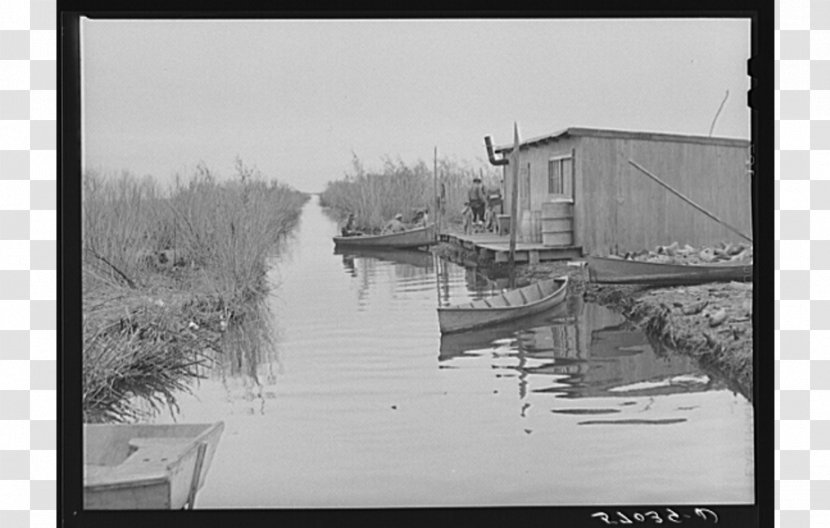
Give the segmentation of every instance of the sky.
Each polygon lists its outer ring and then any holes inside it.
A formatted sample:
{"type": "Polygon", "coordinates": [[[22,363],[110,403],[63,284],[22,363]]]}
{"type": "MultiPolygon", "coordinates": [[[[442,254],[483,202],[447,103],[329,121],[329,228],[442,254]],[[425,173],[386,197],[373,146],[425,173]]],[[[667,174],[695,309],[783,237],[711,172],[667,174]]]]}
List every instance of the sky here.
{"type": "Polygon", "coordinates": [[[265,175],[307,192],[321,191],[327,183],[351,171],[353,152],[369,169],[380,168],[383,157],[432,164],[433,149],[460,162],[477,163],[486,159],[483,136],[492,135],[497,146],[512,143],[514,121],[525,139],[574,126],[688,134],[706,136],[727,90],[730,94],[716,122],[713,136],[749,139],[751,114],[746,106],[746,62],[750,55],[750,23],[748,19],[480,20],[84,20],[82,24],[83,152],[85,168],[112,175],[125,171],[170,182],[177,173],[187,179],[201,162],[224,177],[231,177],[236,156],[265,175]]]}

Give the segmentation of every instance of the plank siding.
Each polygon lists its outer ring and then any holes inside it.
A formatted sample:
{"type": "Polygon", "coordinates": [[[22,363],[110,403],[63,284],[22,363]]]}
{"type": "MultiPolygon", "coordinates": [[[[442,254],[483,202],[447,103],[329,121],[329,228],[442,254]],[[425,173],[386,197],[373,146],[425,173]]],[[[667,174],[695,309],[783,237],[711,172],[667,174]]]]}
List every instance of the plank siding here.
{"type": "MultiPolygon", "coordinates": [[[[751,236],[751,183],[745,167],[749,146],[737,141],[681,141],[676,138],[660,140],[658,135],[628,136],[612,135],[561,136],[522,148],[520,163],[524,173],[530,164],[530,209],[541,211],[541,204],[548,200],[548,159],[574,153],[574,244],[582,247],[585,254],[602,255],[653,248],[657,245],[677,242],[697,247],[725,241],[739,242],[743,239],[688,205],[630,165],[627,160],[632,159],[712,213],[751,236]]],[[[505,189],[511,189],[511,170],[505,165],[504,175],[505,189]]],[[[507,192],[505,209],[509,210],[511,196],[507,192]]],[[[528,202],[524,194],[520,199],[520,206],[528,202]]]]}
{"type": "MultiPolygon", "coordinates": [[[[519,209],[521,218],[521,211],[526,203],[525,192],[523,188],[522,177],[526,173],[529,163],[530,167],[530,209],[534,211],[541,211],[541,204],[548,200],[548,162],[551,157],[571,155],[573,149],[581,139],[577,137],[566,137],[557,140],[553,140],[544,144],[521,149],[520,170],[520,188],[519,209]]],[[[505,211],[510,211],[510,191],[512,184],[512,169],[509,164],[503,167],[503,174],[505,194],[505,211]]],[[[569,188],[571,184],[566,184],[569,188]]]]}
{"type": "Polygon", "coordinates": [[[576,201],[576,208],[587,208],[578,217],[586,219],[581,234],[583,251],[597,256],[638,250],[675,242],[697,246],[725,241],[737,242],[743,240],[724,227],[703,215],[632,167],[627,160],[633,159],[673,187],[730,224],[751,235],[751,200],[749,180],[745,170],[747,149],[735,146],[613,138],[583,137],[580,148],[582,192],[576,201]],[[591,217],[605,219],[592,224],[591,217]]]}

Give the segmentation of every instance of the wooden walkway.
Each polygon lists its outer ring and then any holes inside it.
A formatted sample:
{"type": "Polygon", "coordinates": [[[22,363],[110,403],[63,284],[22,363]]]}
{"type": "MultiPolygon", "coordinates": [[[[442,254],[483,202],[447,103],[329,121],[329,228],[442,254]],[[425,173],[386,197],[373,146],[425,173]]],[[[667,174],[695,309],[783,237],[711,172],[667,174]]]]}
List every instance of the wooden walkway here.
{"type": "MultiPolygon", "coordinates": [[[[440,240],[475,252],[480,255],[490,258],[496,262],[507,262],[509,257],[509,235],[500,236],[492,233],[465,234],[449,232],[438,235],[440,240]]],[[[515,262],[526,262],[532,264],[546,261],[578,259],[582,257],[582,248],[578,246],[567,246],[555,247],[545,246],[540,243],[530,243],[516,241],[515,262]]]]}

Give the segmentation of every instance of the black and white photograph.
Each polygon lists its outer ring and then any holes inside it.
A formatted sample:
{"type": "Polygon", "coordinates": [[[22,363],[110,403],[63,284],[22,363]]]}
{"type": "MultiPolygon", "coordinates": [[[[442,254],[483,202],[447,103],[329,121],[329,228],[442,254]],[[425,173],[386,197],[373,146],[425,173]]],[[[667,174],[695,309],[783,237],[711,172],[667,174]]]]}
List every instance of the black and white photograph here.
{"type": "Polygon", "coordinates": [[[753,133],[748,62],[752,55],[751,18],[632,18],[123,18],[83,16],[79,20],[81,192],[83,510],[240,510],[531,507],[596,507],[584,515],[593,525],[719,523],[722,507],[756,505],[756,438],[754,330],[753,133]]]}

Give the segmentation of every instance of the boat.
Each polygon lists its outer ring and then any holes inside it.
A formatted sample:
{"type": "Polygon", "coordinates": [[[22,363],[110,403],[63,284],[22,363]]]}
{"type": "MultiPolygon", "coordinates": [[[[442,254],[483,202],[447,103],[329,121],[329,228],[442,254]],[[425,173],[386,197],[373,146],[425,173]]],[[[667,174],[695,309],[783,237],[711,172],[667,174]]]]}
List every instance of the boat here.
{"type": "Polygon", "coordinates": [[[426,226],[396,233],[383,234],[377,235],[365,235],[332,237],[336,247],[338,247],[405,248],[410,248],[433,245],[436,241],[435,224],[433,223],[426,226]]]}
{"type": "Polygon", "coordinates": [[[511,320],[543,312],[561,303],[566,299],[568,282],[567,277],[561,277],[541,281],[522,288],[512,290],[483,299],[447,307],[438,307],[439,324],[442,334],[476,329],[511,320]]]}
{"type": "Polygon", "coordinates": [[[535,328],[564,324],[573,324],[574,318],[569,315],[570,309],[567,303],[562,302],[552,309],[542,313],[505,321],[467,331],[442,334],[440,339],[439,362],[446,361],[462,355],[472,350],[486,349],[492,347],[496,341],[511,341],[516,338],[524,347],[527,337],[532,337],[535,328]]]}
{"type": "Polygon", "coordinates": [[[145,425],[141,424],[84,424],[84,509],[193,509],[196,494],[203,484],[224,427],[222,422],[208,424],[145,425]]]}
{"type": "Polygon", "coordinates": [[[586,257],[590,281],[597,283],[640,284],[658,286],[685,285],[724,281],[751,281],[753,276],[753,265],[688,265],[657,263],[602,257],[586,257]]]}
{"type": "Polygon", "coordinates": [[[430,252],[413,249],[402,249],[383,247],[351,247],[335,246],[334,254],[349,258],[369,258],[401,264],[404,264],[420,268],[429,268],[433,266],[433,256],[430,252]]]}

